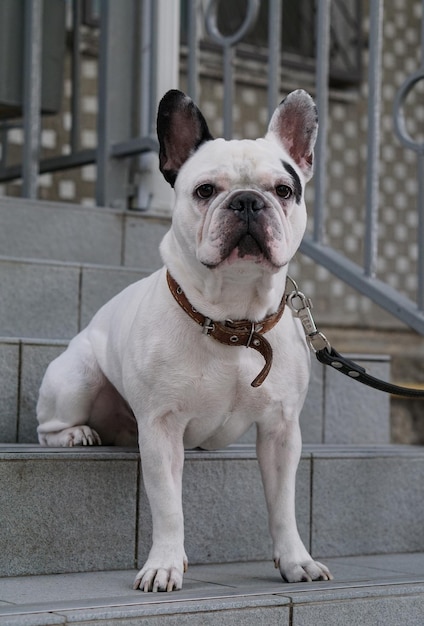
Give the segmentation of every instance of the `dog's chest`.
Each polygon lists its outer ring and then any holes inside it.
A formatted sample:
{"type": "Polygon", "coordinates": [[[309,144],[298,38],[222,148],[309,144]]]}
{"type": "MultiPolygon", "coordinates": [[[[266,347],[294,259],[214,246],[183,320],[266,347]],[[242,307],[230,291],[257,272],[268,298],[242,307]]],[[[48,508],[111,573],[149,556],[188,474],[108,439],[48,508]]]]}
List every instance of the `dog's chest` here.
{"type": "Polygon", "coordinates": [[[270,401],[268,385],[255,389],[250,384],[260,367],[260,359],[253,357],[246,351],[242,360],[238,362],[228,358],[228,347],[226,361],[220,359],[198,364],[197,374],[186,380],[186,384],[182,386],[178,409],[178,419],[186,423],[184,441],[186,447],[197,447],[213,448],[226,445],[238,439],[260,415],[269,409],[270,401]]]}
{"type": "Polygon", "coordinates": [[[258,417],[258,413],[266,409],[267,403],[261,403],[259,398],[264,398],[264,392],[256,390],[255,396],[251,394],[249,389],[243,384],[238,382],[232,385],[227,384],[220,388],[213,389],[203,386],[196,395],[188,398],[187,413],[181,415],[183,419],[189,417],[186,424],[184,439],[185,446],[189,448],[194,447],[214,448],[224,446],[237,440],[250,426],[258,417]]]}
{"type": "Polygon", "coordinates": [[[298,338],[296,333],[289,333],[287,327],[287,342],[278,341],[279,332],[272,331],[268,334],[273,350],[273,360],[270,372],[261,386],[255,388],[250,385],[264,366],[263,356],[252,350],[242,347],[234,347],[215,345],[211,337],[202,337],[210,350],[199,350],[186,364],[186,368],[180,379],[181,386],[179,420],[186,420],[185,443],[187,447],[201,446],[207,448],[214,448],[224,446],[237,440],[252,424],[272,420],[275,415],[282,415],[282,411],[288,415],[297,414],[301,407],[308,384],[309,374],[309,354],[300,334],[298,338]],[[209,354],[212,347],[214,355],[209,354]]]}

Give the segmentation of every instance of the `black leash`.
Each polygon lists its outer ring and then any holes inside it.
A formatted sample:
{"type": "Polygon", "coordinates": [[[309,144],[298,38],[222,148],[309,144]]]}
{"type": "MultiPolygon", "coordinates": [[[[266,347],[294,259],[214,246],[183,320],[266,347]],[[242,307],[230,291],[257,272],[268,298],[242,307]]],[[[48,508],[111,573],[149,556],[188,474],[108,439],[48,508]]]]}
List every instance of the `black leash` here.
{"type": "Polygon", "coordinates": [[[422,390],[399,386],[374,377],[368,374],[365,369],[353,361],[341,355],[332,347],[330,351],[326,348],[316,352],[317,359],[322,363],[329,366],[361,383],[381,391],[392,394],[412,398],[424,398],[424,391],[422,390]]]}
{"type": "Polygon", "coordinates": [[[294,280],[288,277],[294,288],[293,291],[286,294],[286,298],[287,304],[295,316],[299,318],[302,323],[309,345],[315,354],[318,361],[355,380],[363,384],[378,390],[395,395],[411,398],[424,398],[424,390],[416,389],[395,385],[372,376],[366,372],[364,368],[353,361],[339,354],[330,344],[324,334],[319,331],[316,326],[311,311],[312,307],[312,301],[299,291],[297,284],[294,280]]]}

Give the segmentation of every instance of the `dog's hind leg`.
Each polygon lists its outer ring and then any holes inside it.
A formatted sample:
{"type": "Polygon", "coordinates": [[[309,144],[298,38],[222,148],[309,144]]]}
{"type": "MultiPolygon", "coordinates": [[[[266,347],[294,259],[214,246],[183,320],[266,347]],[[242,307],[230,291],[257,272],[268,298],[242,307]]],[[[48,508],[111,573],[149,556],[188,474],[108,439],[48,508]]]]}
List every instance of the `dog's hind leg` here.
{"type": "Polygon", "coordinates": [[[42,382],[37,405],[38,435],[40,445],[68,447],[84,445],[101,445],[99,434],[87,425],[92,405],[105,382],[105,379],[92,352],[91,345],[84,333],[80,333],[70,344],[66,351],[53,361],[48,367],[42,382]]]}

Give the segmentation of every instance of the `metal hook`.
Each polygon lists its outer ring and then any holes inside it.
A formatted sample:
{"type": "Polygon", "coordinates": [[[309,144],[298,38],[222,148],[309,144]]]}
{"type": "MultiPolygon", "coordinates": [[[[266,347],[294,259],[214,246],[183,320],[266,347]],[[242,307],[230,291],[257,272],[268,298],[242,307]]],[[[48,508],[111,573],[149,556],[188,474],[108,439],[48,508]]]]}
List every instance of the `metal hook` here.
{"type": "Polygon", "coordinates": [[[225,47],[233,46],[241,40],[246,35],[256,22],[260,6],[259,0],[248,0],[245,19],[238,30],[231,35],[225,36],[219,31],[217,23],[217,11],[219,0],[210,0],[209,4],[206,10],[205,23],[208,34],[218,45],[225,47]]]}

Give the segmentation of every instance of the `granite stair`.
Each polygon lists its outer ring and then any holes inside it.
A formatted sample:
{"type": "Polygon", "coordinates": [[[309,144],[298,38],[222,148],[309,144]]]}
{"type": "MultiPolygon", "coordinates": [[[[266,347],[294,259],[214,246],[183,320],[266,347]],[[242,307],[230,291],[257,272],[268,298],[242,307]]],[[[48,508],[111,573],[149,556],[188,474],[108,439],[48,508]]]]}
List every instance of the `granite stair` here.
{"type": "MultiPolygon", "coordinates": [[[[39,385],[47,364],[65,348],[70,338],[88,322],[94,312],[119,290],[161,266],[157,246],[169,224],[169,218],[115,210],[0,198],[0,429],[0,626],[38,626],[50,624],[122,625],[149,624],[280,624],[295,626],[310,624],[422,625],[424,612],[424,448],[390,445],[389,397],[360,385],[314,361],[310,389],[301,418],[304,447],[297,477],[298,528],[309,551],[332,568],[335,581],[295,585],[283,583],[273,568],[265,505],[255,451],[255,433],[252,429],[237,443],[217,452],[187,451],[183,487],[187,552],[190,564],[183,591],[170,594],[144,594],[131,589],[132,579],[145,558],[151,538],[151,522],[137,450],[107,447],[74,449],[39,448],[36,437],[35,405],[39,385]]],[[[390,361],[383,355],[351,354],[374,375],[390,379],[390,361]]]]}

